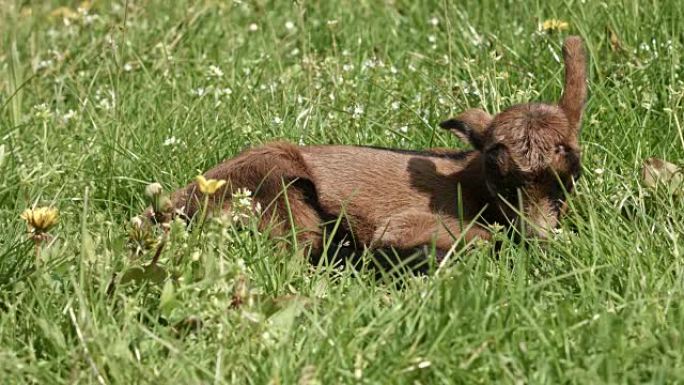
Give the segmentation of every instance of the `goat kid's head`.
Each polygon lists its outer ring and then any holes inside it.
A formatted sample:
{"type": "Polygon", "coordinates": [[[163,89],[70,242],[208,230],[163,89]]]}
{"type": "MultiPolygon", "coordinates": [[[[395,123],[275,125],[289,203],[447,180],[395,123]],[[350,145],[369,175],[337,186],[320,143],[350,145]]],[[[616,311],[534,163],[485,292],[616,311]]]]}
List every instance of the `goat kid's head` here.
{"type": "Polygon", "coordinates": [[[566,194],[571,192],[581,171],[579,138],[582,115],[587,94],[586,75],[586,60],[581,38],[574,36],[566,38],[563,48],[563,55],[565,66],[565,83],[562,97],[558,105],[533,103],[512,106],[493,117],[483,110],[477,109],[468,110],[457,117],[441,123],[441,127],[449,130],[468,142],[482,154],[484,177],[488,190],[502,213],[511,223],[525,224],[526,234],[545,237],[549,231],[557,226],[559,218],[566,206],[566,194]]]}

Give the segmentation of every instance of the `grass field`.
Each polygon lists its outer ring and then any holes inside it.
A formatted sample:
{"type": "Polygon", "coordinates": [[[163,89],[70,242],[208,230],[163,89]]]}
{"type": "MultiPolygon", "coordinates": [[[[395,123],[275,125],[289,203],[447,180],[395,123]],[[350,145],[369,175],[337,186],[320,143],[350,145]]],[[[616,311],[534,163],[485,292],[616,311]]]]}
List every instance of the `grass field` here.
{"type": "Polygon", "coordinates": [[[407,0],[253,1],[95,1],[89,3],[4,0],[0,12],[0,383],[336,384],[537,383],[684,383],[684,216],[682,196],[642,187],[638,174],[643,160],[653,155],[676,163],[684,160],[682,48],[684,9],[679,1],[413,1],[407,0]],[[198,173],[250,146],[279,138],[307,144],[333,143],[374,145],[413,149],[463,145],[434,127],[441,120],[472,106],[497,111],[511,104],[531,100],[557,100],[561,90],[560,43],[567,34],[583,35],[591,60],[590,96],[582,134],[584,173],[560,234],[547,243],[516,244],[505,240],[497,259],[491,245],[483,244],[455,253],[451,263],[427,276],[374,279],[372,271],[310,266],[301,255],[281,248],[249,225],[241,230],[212,220],[200,234],[173,227],[158,266],[172,277],[164,280],[149,271],[131,281],[133,266],[150,263],[154,249],[136,257],[129,246],[129,219],[146,207],[145,185],[159,181],[168,192],[185,184],[198,173]],[[35,247],[19,214],[32,205],[57,207],[60,221],[50,232],[52,238],[35,247]],[[541,32],[539,23],[554,18],[569,22],[569,30],[541,32]]]}

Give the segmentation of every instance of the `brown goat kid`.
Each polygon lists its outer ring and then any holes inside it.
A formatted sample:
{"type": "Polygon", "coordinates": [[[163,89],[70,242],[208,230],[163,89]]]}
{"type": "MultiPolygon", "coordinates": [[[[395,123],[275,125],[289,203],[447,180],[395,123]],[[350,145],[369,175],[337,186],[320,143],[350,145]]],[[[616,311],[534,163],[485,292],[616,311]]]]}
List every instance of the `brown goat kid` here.
{"type": "MultiPolygon", "coordinates": [[[[228,181],[212,198],[211,205],[222,210],[230,210],[230,195],[240,187],[254,191],[253,200],[263,207],[261,224],[272,226],[272,235],[283,236],[291,232],[294,225],[299,243],[307,245],[313,256],[321,255],[326,225],[342,217],[342,231],[355,248],[411,250],[434,244],[439,252],[448,251],[456,239],[491,238],[486,223],[520,224],[522,215],[527,223],[527,234],[542,236],[557,224],[565,203],[566,192],[570,192],[580,172],[580,150],[578,141],[582,115],[587,93],[585,54],[580,37],[568,37],[564,43],[565,81],[563,94],[558,105],[533,103],[513,106],[493,117],[480,109],[472,109],[439,125],[471,143],[475,151],[438,150],[428,151],[411,151],[349,146],[300,146],[279,142],[248,150],[208,171],[204,177],[228,181]]],[[[175,209],[190,217],[194,216],[204,200],[194,182],[173,194],[171,199],[175,209]]]]}

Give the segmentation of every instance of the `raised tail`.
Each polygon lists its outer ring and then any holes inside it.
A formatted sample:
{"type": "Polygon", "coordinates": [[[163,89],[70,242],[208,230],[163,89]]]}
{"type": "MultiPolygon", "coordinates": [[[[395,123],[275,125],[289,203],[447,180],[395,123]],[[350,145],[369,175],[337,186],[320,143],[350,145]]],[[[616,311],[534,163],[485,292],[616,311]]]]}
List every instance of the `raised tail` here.
{"type": "Polygon", "coordinates": [[[565,39],[563,47],[563,56],[565,68],[565,81],[563,93],[560,100],[559,106],[564,112],[570,124],[574,129],[579,130],[581,122],[584,106],[587,98],[587,91],[586,56],[581,38],[578,36],[571,36],[565,39]]]}

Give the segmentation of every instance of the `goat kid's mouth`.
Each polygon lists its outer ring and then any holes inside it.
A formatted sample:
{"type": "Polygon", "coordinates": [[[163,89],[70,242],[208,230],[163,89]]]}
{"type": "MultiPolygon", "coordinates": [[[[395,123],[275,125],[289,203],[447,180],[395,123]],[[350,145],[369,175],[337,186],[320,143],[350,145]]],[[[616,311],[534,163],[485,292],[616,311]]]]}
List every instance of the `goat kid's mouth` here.
{"type": "Polygon", "coordinates": [[[565,200],[548,198],[542,199],[531,199],[525,195],[525,191],[518,188],[514,197],[505,197],[500,194],[496,194],[496,189],[488,182],[488,188],[501,216],[502,223],[515,230],[518,235],[532,238],[547,239],[559,225],[561,215],[566,204],[565,200]]]}

